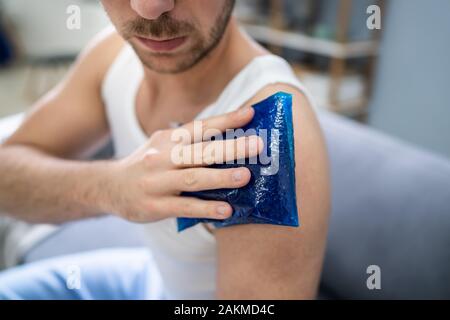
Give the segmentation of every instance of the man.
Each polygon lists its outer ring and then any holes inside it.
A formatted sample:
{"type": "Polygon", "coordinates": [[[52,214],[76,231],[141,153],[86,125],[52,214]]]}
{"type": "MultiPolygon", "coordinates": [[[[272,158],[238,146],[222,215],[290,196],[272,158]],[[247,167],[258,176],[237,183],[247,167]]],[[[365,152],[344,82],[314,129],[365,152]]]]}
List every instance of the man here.
{"type": "MultiPolygon", "coordinates": [[[[128,220],[145,224],[152,253],[106,252],[56,259],[14,270],[0,276],[0,294],[7,298],[156,298],[150,294],[162,279],[162,298],[314,298],[318,285],[325,245],[329,203],[327,162],[323,139],[309,101],[284,60],[271,55],[240,30],[232,14],[234,0],[102,0],[103,5],[117,31],[103,32],[81,55],[65,80],[36,104],[21,127],[0,147],[0,208],[17,218],[32,222],[56,223],[113,213],[128,220]],[[204,223],[181,233],[176,232],[174,216],[225,219],[233,213],[229,203],[181,197],[180,192],[224,188],[240,188],[250,181],[250,172],[245,168],[224,170],[205,168],[213,159],[200,158],[201,165],[175,165],[169,156],[173,147],[171,124],[178,123],[191,134],[194,130],[193,119],[203,119],[202,128],[223,130],[242,127],[252,119],[254,112],[250,106],[279,91],[292,93],[296,160],[297,199],[302,226],[298,228],[248,224],[215,230],[204,223]],[[102,144],[109,137],[113,138],[117,154],[117,160],[84,162],[81,157],[102,144]],[[70,292],[61,276],[61,265],[77,265],[83,273],[81,291],[70,292]]],[[[236,144],[218,141],[212,142],[225,149],[224,160],[251,157],[261,152],[262,142],[256,137],[237,139],[236,144]]],[[[208,144],[195,137],[186,148],[205,148],[208,144]]]]}

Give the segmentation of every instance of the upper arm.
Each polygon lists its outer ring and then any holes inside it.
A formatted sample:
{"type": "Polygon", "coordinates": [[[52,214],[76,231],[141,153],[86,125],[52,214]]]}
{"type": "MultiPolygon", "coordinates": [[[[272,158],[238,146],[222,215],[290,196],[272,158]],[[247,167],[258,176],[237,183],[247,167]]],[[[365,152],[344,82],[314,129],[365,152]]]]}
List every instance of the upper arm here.
{"type": "Polygon", "coordinates": [[[92,42],[80,55],[64,79],[53,89],[35,103],[27,114],[24,122],[12,136],[3,145],[26,145],[60,157],[76,157],[103,141],[108,134],[108,127],[101,97],[101,84],[105,73],[122,44],[122,40],[113,32],[106,30],[96,37],[92,42]]]}
{"type": "Polygon", "coordinates": [[[320,276],[326,239],[329,205],[328,165],[326,152],[320,128],[306,97],[296,89],[286,85],[273,85],[262,90],[248,104],[253,104],[279,91],[293,93],[293,116],[296,164],[296,193],[301,227],[297,228],[268,225],[242,225],[218,229],[216,233],[218,249],[217,295],[220,299],[263,298],[311,299],[315,297],[320,276]]]}

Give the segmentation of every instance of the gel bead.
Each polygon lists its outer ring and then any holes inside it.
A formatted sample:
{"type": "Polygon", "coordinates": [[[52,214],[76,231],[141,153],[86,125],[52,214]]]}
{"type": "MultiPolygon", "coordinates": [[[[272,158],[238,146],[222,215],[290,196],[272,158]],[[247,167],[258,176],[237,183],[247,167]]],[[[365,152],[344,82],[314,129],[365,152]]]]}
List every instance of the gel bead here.
{"type": "MultiPolygon", "coordinates": [[[[264,157],[259,156],[255,158],[246,159],[244,164],[221,164],[209,166],[213,168],[232,168],[246,166],[251,172],[251,180],[245,187],[234,189],[221,189],[196,192],[185,192],[181,195],[207,200],[227,201],[233,207],[233,213],[230,218],[223,220],[184,218],[177,218],[178,232],[182,231],[199,223],[213,223],[216,228],[242,224],[269,224],[298,227],[299,225],[296,201],[294,140],[293,135],[292,110],[292,95],[283,92],[279,92],[254,105],[255,115],[251,122],[242,128],[248,136],[256,133],[264,140],[264,157]],[[253,132],[247,132],[248,129],[254,129],[253,132]]],[[[224,133],[222,139],[227,138],[224,133]]]]}

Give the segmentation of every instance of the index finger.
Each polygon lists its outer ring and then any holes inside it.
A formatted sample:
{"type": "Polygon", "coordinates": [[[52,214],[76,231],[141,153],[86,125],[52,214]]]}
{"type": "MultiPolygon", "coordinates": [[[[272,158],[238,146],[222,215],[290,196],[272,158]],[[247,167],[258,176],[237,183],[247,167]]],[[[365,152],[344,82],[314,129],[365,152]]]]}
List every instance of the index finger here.
{"type": "Polygon", "coordinates": [[[201,141],[210,139],[218,133],[224,132],[228,129],[235,129],[244,126],[252,120],[254,115],[254,109],[250,106],[228,113],[201,120],[197,120],[184,125],[174,130],[182,129],[186,130],[192,138],[191,143],[201,142],[201,141]]]}

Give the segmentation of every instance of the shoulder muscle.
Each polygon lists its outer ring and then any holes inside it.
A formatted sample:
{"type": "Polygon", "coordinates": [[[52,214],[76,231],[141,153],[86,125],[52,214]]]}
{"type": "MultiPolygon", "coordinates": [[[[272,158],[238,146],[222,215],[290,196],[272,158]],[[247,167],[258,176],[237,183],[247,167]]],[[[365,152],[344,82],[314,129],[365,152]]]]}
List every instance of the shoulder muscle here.
{"type": "Polygon", "coordinates": [[[293,94],[293,116],[295,143],[296,169],[296,190],[301,227],[296,228],[267,225],[241,225],[217,230],[218,252],[217,294],[219,298],[263,298],[285,298],[289,299],[314,298],[319,281],[326,239],[329,205],[328,166],[327,157],[322,134],[314,113],[306,97],[297,89],[286,85],[280,84],[266,87],[246,104],[251,105],[279,91],[283,91],[293,94]]]}

